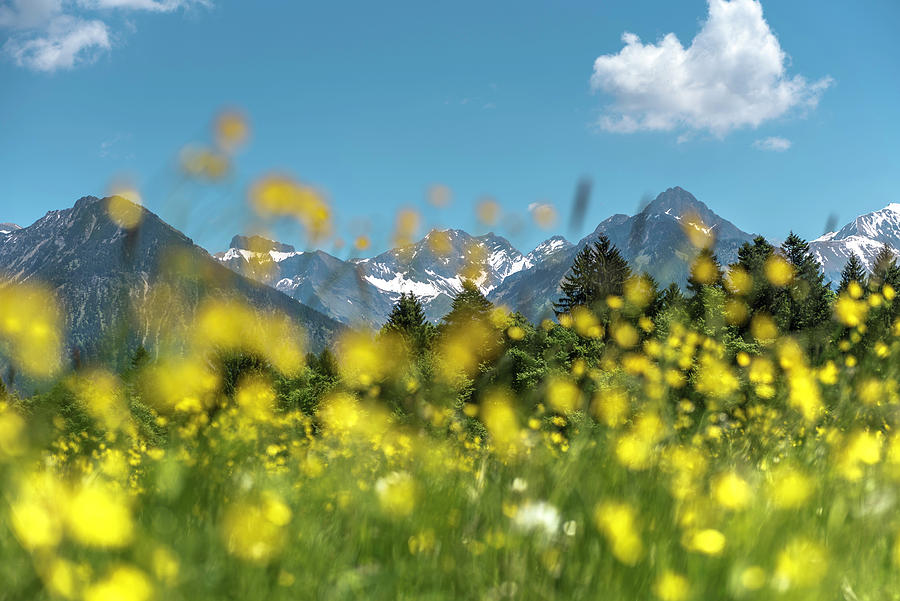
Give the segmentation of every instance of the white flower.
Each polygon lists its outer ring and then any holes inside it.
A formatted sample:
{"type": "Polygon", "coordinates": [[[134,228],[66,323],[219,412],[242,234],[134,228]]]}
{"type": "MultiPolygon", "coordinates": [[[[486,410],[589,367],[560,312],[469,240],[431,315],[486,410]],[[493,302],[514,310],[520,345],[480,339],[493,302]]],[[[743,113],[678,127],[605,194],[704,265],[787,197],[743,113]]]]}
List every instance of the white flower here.
{"type": "Polygon", "coordinates": [[[533,502],[528,501],[519,508],[513,520],[515,527],[525,532],[535,531],[549,537],[553,536],[557,533],[560,523],[560,516],[556,507],[544,501],[533,502]]]}

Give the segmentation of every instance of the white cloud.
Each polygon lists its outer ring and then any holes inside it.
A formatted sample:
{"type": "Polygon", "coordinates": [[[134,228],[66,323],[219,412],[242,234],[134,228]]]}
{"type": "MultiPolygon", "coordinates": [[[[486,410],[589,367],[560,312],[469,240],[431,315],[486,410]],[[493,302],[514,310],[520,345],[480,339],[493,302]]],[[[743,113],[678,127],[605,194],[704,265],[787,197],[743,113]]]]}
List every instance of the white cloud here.
{"type": "Polygon", "coordinates": [[[60,69],[69,69],[77,64],[92,61],[98,51],[110,49],[110,37],[105,23],[98,20],[87,21],[66,15],[62,15],[53,19],[41,35],[23,40],[13,36],[4,44],[3,49],[18,65],[39,71],[50,72],[60,69]]]}
{"type": "Polygon", "coordinates": [[[0,27],[18,29],[41,26],[49,22],[53,17],[61,12],[62,6],[61,0],[13,0],[0,6],[0,27]]]}
{"type": "Polygon", "coordinates": [[[757,140],[753,143],[753,147],[762,150],[778,152],[783,152],[789,149],[792,145],[791,141],[785,138],[775,136],[757,140]]]}
{"type": "Polygon", "coordinates": [[[96,10],[101,9],[116,9],[139,10],[158,12],[171,12],[179,8],[186,7],[193,4],[197,4],[207,6],[210,4],[208,0],[78,0],[78,4],[82,7],[86,9],[96,10]]]}
{"type": "Polygon", "coordinates": [[[788,58],[764,18],[762,7],[758,0],[708,0],[709,18],[686,49],[672,32],[654,44],[643,44],[636,34],[626,32],[622,37],[625,46],[619,53],[601,56],[596,59],[591,80],[592,89],[609,94],[613,99],[598,123],[602,129],[615,132],[690,130],[710,132],[720,137],[737,128],[755,127],[768,120],[782,116],[792,109],[813,108],[832,80],[828,77],[810,83],[800,75],[789,77],[786,72],[788,58]]]}
{"type": "Polygon", "coordinates": [[[81,64],[92,62],[100,53],[111,48],[113,38],[107,20],[110,14],[103,14],[103,20],[94,17],[90,12],[115,10],[119,12],[138,11],[165,13],[194,6],[211,6],[211,0],[9,0],[5,2],[0,0],[0,29],[12,30],[2,48],[2,52],[20,66],[42,72],[53,72],[60,69],[69,69],[81,64]]]}

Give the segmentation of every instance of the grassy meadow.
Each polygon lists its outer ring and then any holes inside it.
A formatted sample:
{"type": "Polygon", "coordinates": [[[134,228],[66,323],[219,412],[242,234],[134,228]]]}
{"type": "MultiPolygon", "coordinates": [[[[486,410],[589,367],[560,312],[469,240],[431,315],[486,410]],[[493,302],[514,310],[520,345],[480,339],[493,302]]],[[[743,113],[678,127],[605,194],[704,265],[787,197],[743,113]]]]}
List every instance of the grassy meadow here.
{"type": "Polygon", "coordinates": [[[59,313],[48,290],[22,284],[0,290],[0,335],[13,362],[47,383],[30,397],[4,391],[0,407],[0,599],[81,599],[88,601],[232,599],[722,599],[875,600],[900,598],[900,520],[897,516],[900,446],[897,424],[900,324],[894,316],[894,288],[850,284],[838,295],[829,295],[828,315],[814,328],[789,331],[779,316],[752,311],[757,288],[788,292],[800,277],[774,252],[757,280],[735,265],[717,282],[705,278],[702,252],[694,271],[694,294],[651,306],[660,296],[645,278],[633,276],[592,311],[581,306],[536,326],[465,291],[441,326],[404,322],[396,312],[381,333],[348,329],[328,352],[304,354],[301,333],[235,302],[207,302],[183,331],[186,352],[155,356],[139,348],[126,369],[60,367],[59,313]]]}

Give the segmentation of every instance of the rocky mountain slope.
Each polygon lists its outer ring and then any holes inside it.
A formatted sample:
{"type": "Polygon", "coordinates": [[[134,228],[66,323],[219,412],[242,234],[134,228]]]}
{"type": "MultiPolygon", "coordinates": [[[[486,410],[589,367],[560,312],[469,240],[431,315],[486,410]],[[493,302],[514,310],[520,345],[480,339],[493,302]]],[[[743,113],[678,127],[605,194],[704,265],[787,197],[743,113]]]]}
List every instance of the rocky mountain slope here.
{"type": "MultiPolygon", "coordinates": [[[[69,345],[87,352],[101,347],[130,316],[131,308],[143,304],[161,285],[192,306],[205,294],[234,295],[262,309],[278,309],[289,313],[309,331],[312,348],[321,348],[343,324],[381,326],[401,292],[413,292],[423,301],[428,319],[438,321],[448,310],[465,277],[473,280],[491,301],[522,312],[534,322],[552,315],[552,303],[559,298],[559,286],[577,253],[601,234],[608,236],[636,271],[650,273],[662,287],[673,281],[684,285],[697,247],[688,239],[691,232],[713,237],[714,250],[723,265],[736,261],[738,248],[752,237],[677,186],[664,191],[635,215],[616,214],[601,222],[592,233],[575,243],[555,235],[524,255],[499,235],[472,236],[461,230],[433,230],[416,243],[368,258],[344,260],[322,251],[297,251],[293,246],[259,237],[234,236],[227,251],[212,256],[151,212],[141,209],[140,226],[133,230],[122,229],[108,217],[103,199],[83,197],[70,209],[52,212],[25,229],[12,224],[0,224],[0,273],[15,281],[38,279],[49,283],[61,298],[67,312],[69,345]],[[181,277],[176,283],[159,276],[175,256],[203,278],[181,277]]],[[[867,267],[884,244],[900,249],[900,204],[858,217],[837,231],[810,242],[810,249],[823,266],[827,280],[836,281],[850,254],[857,253],[867,267]]],[[[136,342],[152,344],[161,334],[146,324],[134,334],[136,342]]]]}
{"type": "Polygon", "coordinates": [[[504,238],[491,234],[473,237],[462,230],[432,230],[416,244],[387,251],[374,257],[344,261],[321,251],[298,252],[288,245],[257,238],[255,242],[250,238],[235,235],[227,252],[215,254],[217,259],[232,270],[264,282],[343,323],[381,326],[401,292],[413,292],[422,300],[428,318],[436,322],[448,311],[453,297],[462,288],[462,279],[469,276],[487,294],[511,275],[532,266],[532,262],[518,251],[504,238]]]}
{"type": "Polygon", "coordinates": [[[660,194],[640,212],[632,216],[621,214],[614,215],[600,223],[594,231],[574,245],[561,245],[557,251],[536,262],[530,269],[507,278],[489,297],[492,301],[515,308],[534,321],[552,316],[552,303],[559,298],[559,285],[570,268],[576,254],[603,234],[610,238],[631,265],[633,270],[650,273],[662,287],[671,282],[686,284],[691,262],[698,251],[685,234],[694,225],[704,228],[715,239],[714,250],[723,264],[736,261],[738,248],[753,237],[712,211],[705,204],[683,189],[675,186],[660,194]]]}
{"type": "Polygon", "coordinates": [[[228,270],[188,238],[146,209],[134,207],[140,214],[139,225],[132,229],[122,228],[108,216],[107,200],[89,196],[79,199],[72,208],[50,212],[30,226],[13,231],[0,238],[0,273],[7,282],[39,281],[52,288],[60,301],[65,315],[67,345],[79,358],[125,352],[140,343],[152,348],[170,330],[184,324],[199,301],[209,296],[240,299],[263,311],[278,310],[288,315],[306,330],[310,348],[322,348],[341,327],[331,319],[269,287],[228,270]],[[154,307],[157,319],[146,318],[148,307],[154,307]]]}
{"type": "Polygon", "coordinates": [[[552,303],[559,298],[558,286],[568,271],[576,254],[603,233],[609,237],[637,271],[646,271],[664,286],[672,281],[685,284],[696,249],[685,234],[694,222],[716,240],[714,248],[723,263],[736,261],[739,246],[753,237],[725,220],[684,189],[674,187],[662,193],[635,216],[616,214],[599,224],[595,231],[575,244],[554,235],[524,256],[504,238],[491,233],[476,237],[461,230],[433,230],[417,243],[369,258],[344,261],[320,251],[300,253],[281,243],[236,236],[229,251],[215,255],[221,262],[233,270],[262,281],[344,323],[364,323],[377,326],[383,323],[400,292],[413,292],[423,301],[428,318],[437,322],[449,309],[453,297],[461,288],[462,278],[472,278],[491,301],[520,311],[533,320],[552,315],[552,303]]]}

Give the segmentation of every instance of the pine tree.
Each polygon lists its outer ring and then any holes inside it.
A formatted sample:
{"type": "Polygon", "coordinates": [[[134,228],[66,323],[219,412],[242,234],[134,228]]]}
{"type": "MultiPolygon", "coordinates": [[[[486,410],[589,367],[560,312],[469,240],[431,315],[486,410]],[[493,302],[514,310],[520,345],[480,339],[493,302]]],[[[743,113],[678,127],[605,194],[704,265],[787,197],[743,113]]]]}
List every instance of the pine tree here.
{"type": "MultiPolygon", "coordinates": [[[[760,314],[765,314],[773,318],[780,329],[785,329],[789,321],[789,296],[786,290],[770,283],[766,275],[766,265],[775,253],[775,248],[763,236],[756,236],[752,242],[745,242],[738,251],[738,265],[752,277],[752,287],[745,298],[751,317],[760,314]]],[[[750,320],[746,321],[743,328],[749,327],[750,320]]]]}
{"type": "Polygon", "coordinates": [[[682,306],[685,301],[685,297],[678,283],[672,282],[662,292],[659,297],[660,311],[664,311],[668,309],[682,306]]]}
{"type": "MultiPolygon", "coordinates": [[[[900,301],[892,297],[888,302],[881,303],[871,309],[868,315],[866,332],[863,336],[863,344],[870,346],[877,340],[889,339],[894,325],[900,317],[900,301]]],[[[872,270],[867,283],[868,289],[874,293],[883,292],[886,286],[892,287],[895,292],[900,289],[900,268],[897,264],[896,256],[891,248],[885,244],[876,256],[873,262],[872,270]]],[[[888,295],[884,295],[886,301],[888,295]]]]}
{"type": "Polygon", "coordinates": [[[554,308],[557,314],[569,312],[576,306],[584,306],[596,311],[601,310],[601,304],[610,296],[622,296],[625,281],[631,276],[631,270],[619,251],[605,235],[601,235],[594,243],[586,246],[578,253],[571,268],[560,285],[563,296],[559,301],[554,303],[554,308]]]}
{"type": "Polygon", "coordinates": [[[586,245],[576,256],[569,271],[560,285],[561,290],[565,296],[553,305],[557,314],[565,313],[577,306],[586,306],[590,298],[596,295],[597,286],[594,277],[595,266],[594,261],[594,249],[592,245],[586,245]]]}
{"type": "Polygon", "coordinates": [[[851,282],[855,282],[861,286],[866,283],[866,271],[864,266],[856,253],[852,253],[847,263],[844,267],[841,273],[841,279],[837,291],[839,293],[844,292],[849,286],[851,282]]]}
{"type": "Polygon", "coordinates": [[[462,289],[453,299],[450,312],[443,319],[444,325],[448,327],[467,324],[472,321],[487,321],[494,306],[481,292],[471,280],[463,280],[462,289]]]}
{"type": "Polygon", "coordinates": [[[691,293],[687,301],[687,311],[691,319],[709,321],[709,312],[712,289],[722,290],[723,272],[717,256],[708,248],[703,248],[698,255],[691,267],[686,289],[691,293]]]}
{"type": "Polygon", "coordinates": [[[132,370],[139,370],[146,366],[150,362],[151,358],[149,353],[143,345],[139,345],[132,356],[130,364],[132,370]]]}
{"type": "Polygon", "coordinates": [[[811,253],[807,242],[791,231],[781,247],[783,255],[794,268],[795,276],[789,288],[789,306],[787,330],[794,331],[817,327],[825,323],[830,318],[830,303],[831,293],[824,281],[824,274],[818,262],[811,253]]]}
{"type": "Polygon", "coordinates": [[[897,289],[900,285],[900,267],[898,267],[895,254],[891,247],[886,244],[884,244],[874,260],[871,274],[868,283],[868,287],[874,291],[879,290],[885,285],[889,285],[897,289]]]}
{"type": "Polygon", "coordinates": [[[774,248],[763,236],[756,236],[752,242],[746,242],[738,249],[738,262],[747,272],[751,274],[762,271],[765,263],[774,252],[774,248]]]}
{"type": "Polygon", "coordinates": [[[415,294],[403,292],[393,308],[383,329],[408,334],[424,326],[426,322],[424,309],[415,294]]]}
{"type": "Polygon", "coordinates": [[[426,318],[424,309],[418,298],[412,293],[401,293],[400,297],[393,307],[387,321],[382,328],[383,333],[391,332],[399,334],[407,343],[421,349],[429,341],[432,328],[426,318]]]}
{"type": "Polygon", "coordinates": [[[663,298],[663,292],[659,290],[659,285],[655,278],[648,273],[642,272],[640,276],[647,285],[649,292],[646,303],[642,310],[643,314],[650,318],[654,318],[665,309],[663,298]]]}

